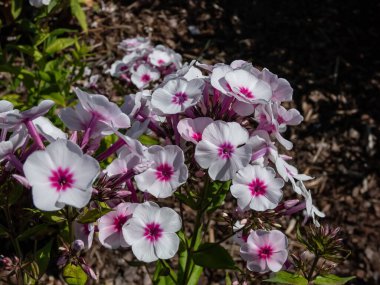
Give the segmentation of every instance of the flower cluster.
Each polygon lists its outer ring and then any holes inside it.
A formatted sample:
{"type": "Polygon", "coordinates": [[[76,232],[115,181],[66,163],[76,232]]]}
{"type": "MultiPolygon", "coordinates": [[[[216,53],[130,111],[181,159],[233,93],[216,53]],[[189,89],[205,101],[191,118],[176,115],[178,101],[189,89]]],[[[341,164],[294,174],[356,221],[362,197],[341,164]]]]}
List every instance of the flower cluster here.
{"type": "Polygon", "coordinates": [[[161,78],[176,71],[182,64],[182,57],[171,49],[162,45],[153,46],[149,39],[140,37],[123,40],[119,45],[119,49],[125,52],[124,57],[120,60],[115,61],[107,72],[111,74],[111,76],[122,79],[129,83],[131,83],[139,89],[141,90],[157,82],[161,78]]]}
{"type": "Polygon", "coordinates": [[[281,104],[292,100],[292,89],[289,82],[265,69],[259,70],[250,63],[240,60],[227,64],[207,65],[193,62],[180,68],[180,56],[161,46],[152,47],[147,39],[138,38],[123,41],[119,47],[127,52],[123,60],[114,63],[110,74],[130,81],[140,89],[138,93],[126,96],[124,104],[120,107],[101,94],[90,94],[75,87],[78,105],[59,110],[59,117],[68,129],[69,133],[62,132],[43,116],[53,105],[52,101],[46,100],[30,110],[19,112],[7,101],[0,101],[0,124],[1,130],[0,161],[23,186],[30,187],[35,207],[43,211],[57,211],[66,207],[78,208],[79,216],[72,217],[75,238],[81,241],[80,250],[90,248],[95,234],[104,247],[112,249],[130,247],[137,259],[146,262],[172,258],[178,251],[180,240],[177,232],[184,228],[181,217],[174,209],[159,206],[162,199],[175,196],[186,202],[194,198],[200,206],[199,216],[210,206],[207,196],[210,186],[217,182],[231,184],[229,192],[236,200],[234,238],[241,246],[241,255],[249,270],[260,272],[279,271],[288,258],[287,237],[280,231],[269,227],[250,213],[277,218],[306,209],[306,215],[317,223],[316,216],[324,216],[312,203],[311,195],[302,182],[312,178],[301,173],[288,161],[292,158],[281,152],[292,149],[293,144],[283,136],[287,128],[298,124],[304,119],[296,109],[287,109],[281,104]],[[290,184],[296,195],[303,197],[305,201],[282,201],[285,182],[290,184]],[[101,146],[103,138],[111,135],[117,138],[116,142],[104,150],[101,146]],[[167,75],[161,84],[151,90],[144,90],[150,82],[158,80],[161,75],[167,75]],[[138,139],[143,134],[154,139],[156,145],[144,145],[138,139]],[[89,221],[88,216],[91,211],[104,213],[89,221]],[[107,165],[103,170],[99,165],[102,161],[107,165]]]}

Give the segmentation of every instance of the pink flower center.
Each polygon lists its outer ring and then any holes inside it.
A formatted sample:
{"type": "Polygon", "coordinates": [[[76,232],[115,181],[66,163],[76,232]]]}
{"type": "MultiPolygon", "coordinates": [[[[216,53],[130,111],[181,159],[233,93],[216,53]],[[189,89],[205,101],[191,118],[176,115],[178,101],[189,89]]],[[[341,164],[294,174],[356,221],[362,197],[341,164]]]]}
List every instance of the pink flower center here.
{"type": "Polygon", "coordinates": [[[226,142],[219,146],[218,150],[218,154],[220,158],[225,159],[229,159],[232,155],[234,151],[234,147],[231,143],[227,142],[226,142]]]}
{"type": "Polygon", "coordinates": [[[277,120],[278,124],[280,124],[280,125],[285,122],[284,118],[282,116],[278,115],[277,120]]]}
{"type": "Polygon", "coordinates": [[[198,142],[202,140],[202,133],[193,133],[192,136],[193,139],[198,142]]]}
{"type": "Polygon", "coordinates": [[[266,188],[267,188],[264,182],[264,181],[261,180],[257,178],[253,180],[252,181],[248,186],[252,196],[260,196],[265,194],[266,192],[266,188]]]}
{"type": "Polygon", "coordinates": [[[247,88],[245,87],[239,87],[239,92],[245,96],[246,97],[251,99],[255,97],[254,96],[252,92],[247,88]]]}
{"type": "Polygon", "coordinates": [[[115,217],[114,216],[113,224],[115,231],[120,232],[121,232],[123,226],[126,222],[128,219],[129,218],[125,215],[121,214],[119,215],[115,217]]]}
{"type": "Polygon", "coordinates": [[[268,259],[272,256],[273,252],[273,248],[269,245],[265,245],[265,246],[260,247],[258,251],[258,257],[261,259],[268,259]]]}
{"type": "Polygon", "coordinates": [[[159,64],[157,65],[161,65],[165,64],[165,60],[161,59],[159,59],[157,63],[159,64]]]}
{"type": "Polygon", "coordinates": [[[67,189],[72,187],[75,181],[73,177],[74,176],[72,172],[71,173],[69,168],[63,169],[60,167],[56,170],[52,170],[51,175],[49,178],[52,187],[54,187],[58,192],[60,191],[64,191],[67,189]]]}
{"type": "Polygon", "coordinates": [[[156,178],[160,181],[169,181],[174,173],[174,171],[173,167],[166,163],[162,163],[164,164],[160,164],[156,169],[156,178]]]}
{"type": "Polygon", "coordinates": [[[144,237],[150,241],[150,242],[154,242],[158,240],[162,235],[163,230],[160,226],[159,224],[152,222],[154,223],[151,223],[147,224],[144,230],[144,237]]]}
{"type": "Polygon", "coordinates": [[[120,70],[121,71],[125,71],[129,68],[127,67],[129,66],[125,65],[121,67],[120,70]]]}
{"type": "Polygon", "coordinates": [[[144,83],[146,83],[150,81],[151,79],[150,75],[148,74],[143,74],[141,77],[141,81],[144,83]]]}
{"type": "Polygon", "coordinates": [[[182,104],[187,101],[188,97],[186,93],[183,92],[179,92],[175,94],[172,98],[172,103],[179,105],[183,105],[182,104]]]}

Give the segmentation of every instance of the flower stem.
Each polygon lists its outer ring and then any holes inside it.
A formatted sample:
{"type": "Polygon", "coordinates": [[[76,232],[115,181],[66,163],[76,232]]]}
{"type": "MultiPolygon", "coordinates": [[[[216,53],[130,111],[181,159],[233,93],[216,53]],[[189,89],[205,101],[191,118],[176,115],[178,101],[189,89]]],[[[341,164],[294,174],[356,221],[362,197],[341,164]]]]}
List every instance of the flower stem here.
{"type": "Polygon", "coordinates": [[[320,258],[318,254],[316,254],[313,262],[307,277],[307,279],[309,282],[312,281],[313,274],[316,266],[319,259],[320,258]]]}
{"type": "Polygon", "coordinates": [[[110,156],[123,146],[125,143],[125,141],[123,139],[119,138],[118,140],[105,151],[98,156],[97,159],[98,161],[102,161],[109,157],[110,156]]]}
{"type": "Polygon", "coordinates": [[[25,120],[25,124],[27,128],[29,133],[33,139],[40,149],[44,150],[45,148],[44,144],[43,143],[39,134],[38,133],[34,124],[31,120],[27,120],[26,122],[25,120]]]}

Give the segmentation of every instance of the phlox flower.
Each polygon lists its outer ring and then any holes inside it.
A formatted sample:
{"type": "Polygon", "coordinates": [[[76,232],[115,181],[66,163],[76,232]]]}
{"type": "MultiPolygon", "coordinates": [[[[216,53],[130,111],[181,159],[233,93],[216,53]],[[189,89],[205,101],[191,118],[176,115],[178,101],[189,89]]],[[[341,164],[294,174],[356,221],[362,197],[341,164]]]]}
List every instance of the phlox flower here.
{"type": "Polygon", "coordinates": [[[9,139],[9,140],[0,142],[0,162],[1,162],[9,156],[15,155],[14,154],[14,152],[23,145],[28,138],[28,134],[26,129],[25,127],[21,127],[20,129],[12,133],[12,134],[9,139]]]}
{"type": "Polygon", "coordinates": [[[46,140],[50,142],[50,143],[53,142],[59,138],[62,139],[67,139],[67,134],[65,133],[60,129],[54,126],[52,122],[47,118],[42,116],[33,120],[33,122],[36,128],[38,133],[43,136],[46,140]]]}
{"type": "Polygon", "coordinates": [[[94,233],[95,231],[95,227],[94,223],[82,224],[75,221],[74,221],[73,225],[75,238],[84,242],[84,248],[87,249],[91,248],[93,240],[94,233]]]}
{"type": "Polygon", "coordinates": [[[118,48],[128,52],[135,51],[133,50],[138,50],[148,48],[150,47],[151,43],[149,39],[142,37],[138,37],[134,38],[131,38],[123,40],[118,46],[118,48]]]}
{"type": "Polygon", "coordinates": [[[151,103],[150,105],[151,92],[148,90],[142,90],[142,91],[135,93],[137,94],[132,94],[124,96],[124,102],[122,106],[121,105],[121,110],[131,118],[135,118],[139,115],[148,118],[151,116],[151,103]]]}
{"type": "Polygon", "coordinates": [[[143,153],[146,159],[153,162],[151,166],[144,172],[134,177],[138,188],[143,192],[147,192],[157,198],[166,198],[172,195],[173,192],[181,185],[185,183],[188,177],[188,171],[187,167],[184,163],[184,153],[177,145],[169,145],[162,147],[157,145],[149,148],[143,153]]]}
{"type": "Polygon", "coordinates": [[[12,103],[6,100],[0,100],[0,128],[1,126],[2,128],[1,123],[3,123],[8,113],[17,111],[12,109],[14,108],[14,107],[12,103]]]}
{"type": "Polygon", "coordinates": [[[165,83],[162,87],[158,88],[153,92],[151,102],[153,107],[165,114],[175,114],[183,112],[188,108],[198,103],[201,98],[204,85],[204,81],[201,79],[195,79],[188,81],[184,79],[172,79],[165,83]]]}
{"type": "Polygon", "coordinates": [[[134,210],[138,204],[128,203],[121,203],[115,207],[112,211],[103,216],[98,220],[99,236],[99,240],[104,247],[109,248],[115,249],[121,247],[126,247],[131,246],[125,240],[122,230],[123,227],[126,223],[132,216],[134,210]]]}
{"type": "Polygon", "coordinates": [[[284,181],[280,178],[275,177],[276,173],[272,168],[259,166],[260,165],[249,165],[238,171],[238,172],[232,181],[233,184],[230,189],[233,196],[237,198],[238,206],[242,209],[250,208],[257,211],[263,211],[275,208],[281,200],[283,195],[281,189],[284,185],[284,181]]]}
{"type": "Polygon", "coordinates": [[[242,246],[240,250],[241,257],[247,262],[247,268],[252,271],[259,272],[265,272],[269,271],[278,272],[286,261],[288,256],[287,246],[288,244],[287,237],[281,232],[277,230],[267,231],[262,230],[258,230],[250,233],[247,240],[247,243],[242,246]]]}
{"type": "Polygon", "coordinates": [[[25,176],[32,187],[32,193],[34,205],[41,210],[46,211],[54,211],[62,209],[66,204],[77,208],[83,208],[90,200],[92,191],[92,183],[97,176],[100,168],[98,162],[90,156],[83,153],[79,146],[70,141],[59,139],[46,147],[46,150],[36,151],[29,156],[25,162],[23,168],[25,176]]]}
{"type": "Polygon", "coordinates": [[[324,216],[325,218],[325,214],[319,210],[316,206],[313,205],[312,200],[312,196],[310,190],[307,190],[305,186],[302,182],[303,181],[299,181],[298,180],[297,185],[301,191],[301,195],[305,198],[306,204],[306,212],[307,216],[312,218],[314,224],[318,227],[321,226],[316,218],[316,216],[323,218],[324,216]]]}
{"type": "Polygon", "coordinates": [[[172,64],[178,69],[181,65],[182,57],[177,53],[176,53],[171,49],[162,45],[157,45],[149,55],[148,58],[149,62],[153,65],[157,67],[166,67],[172,64]]]}
{"type": "Polygon", "coordinates": [[[181,229],[182,223],[180,216],[172,209],[165,207],[161,208],[156,204],[152,202],[146,202],[135,207],[132,218],[123,226],[123,235],[128,244],[131,244],[134,255],[140,260],[146,262],[152,262],[161,259],[168,259],[173,257],[178,250],[179,244],[179,239],[176,233],[181,229]]]}
{"type": "Polygon", "coordinates": [[[206,127],[203,132],[201,141],[197,144],[195,152],[195,159],[202,168],[207,169],[211,179],[225,181],[232,179],[236,172],[246,166],[247,166],[251,158],[252,148],[248,143],[248,131],[242,127],[237,123],[233,122],[215,121],[206,127]]]}
{"type": "Polygon", "coordinates": [[[129,67],[124,61],[120,60],[116,60],[116,61],[112,63],[111,67],[105,71],[105,72],[110,74],[111,76],[119,78],[129,70],[129,67]]]}
{"type": "Polygon", "coordinates": [[[109,101],[105,96],[97,94],[91,94],[84,92],[76,87],[75,91],[80,102],[77,105],[75,109],[71,108],[66,108],[60,111],[59,118],[72,130],[84,130],[91,129],[91,137],[96,137],[100,135],[108,135],[113,133],[114,129],[123,128],[130,128],[130,120],[128,116],[122,112],[116,104],[109,101]]]}
{"type": "Polygon", "coordinates": [[[140,64],[136,71],[132,72],[131,80],[132,82],[137,88],[142,89],[146,87],[152,82],[156,81],[160,78],[160,74],[159,71],[154,68],[153,68],[146,64],[140,64]]]}
{"type": "Polygon", "coordinates": [[[195,144],[202,140],[202,134],[204,130],[209,124],[213,122],[213,119],[212,119],[208,117],[199,117],[194,119],[188,118],[183,119],[177,124],[178,131],[183,139],[187,141],[193,142],[195,144]]]}

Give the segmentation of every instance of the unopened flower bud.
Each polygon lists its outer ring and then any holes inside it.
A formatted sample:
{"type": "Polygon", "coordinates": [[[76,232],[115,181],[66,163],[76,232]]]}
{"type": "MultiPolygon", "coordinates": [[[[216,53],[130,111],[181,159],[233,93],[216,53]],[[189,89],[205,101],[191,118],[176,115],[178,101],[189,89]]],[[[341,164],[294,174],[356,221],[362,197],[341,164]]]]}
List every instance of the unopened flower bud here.
{"type": "Polygon", "coordinates": [[[71,246],[72,250],[77,253],[81,251],[85,248],[84,242],[81,240],[78,239],[74,241],[71,246]]]}

